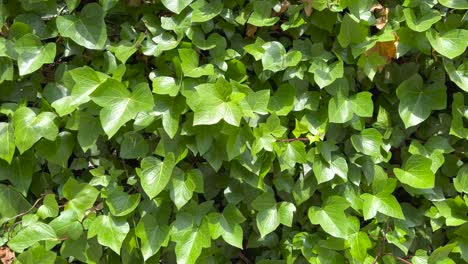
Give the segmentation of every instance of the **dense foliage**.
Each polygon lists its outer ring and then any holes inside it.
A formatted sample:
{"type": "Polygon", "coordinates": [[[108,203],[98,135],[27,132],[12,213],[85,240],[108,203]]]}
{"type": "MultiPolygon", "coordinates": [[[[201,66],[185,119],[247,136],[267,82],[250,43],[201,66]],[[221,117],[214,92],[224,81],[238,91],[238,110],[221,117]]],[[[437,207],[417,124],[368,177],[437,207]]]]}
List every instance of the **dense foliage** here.
{"type": "Polygon", "coordinates": [[[467,0],[258,0],[98,0],[0,0],[0,233],[0,259],[2,263],[102,263],[409,263],[463,263],[468,261],[468,123],[468,63],[465,52],[468,42],[467,0]]]}

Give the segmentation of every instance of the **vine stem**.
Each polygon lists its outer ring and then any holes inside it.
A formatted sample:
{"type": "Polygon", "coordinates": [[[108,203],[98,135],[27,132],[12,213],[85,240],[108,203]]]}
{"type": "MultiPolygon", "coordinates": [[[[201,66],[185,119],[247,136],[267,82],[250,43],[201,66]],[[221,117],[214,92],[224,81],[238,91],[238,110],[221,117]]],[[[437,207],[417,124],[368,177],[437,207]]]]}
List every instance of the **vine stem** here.
{"type": "Polygon", "coordinates": [[[307,138],[292,138],[290,139],[281,139],[277,141],[282,142],[286,142],[301,141],[309,141],[309,139],[307,138]]]}
{"type": "Polygon", "coordinates": [[[41,195],[28,210],[25,211],[7,219],[2,225],[2,229],[5,230],[6,229],[6,234],[7,233],[8,233],[8,237],[10,236],[10,232],[12,229],[12,228],[16,226],[18,222],[15,223],[7,229],[6,226],[8,222],[19,217],[21,217],[29,213],[30,212],[44,199],[45,195],[43,194],[41,194],[41,195]]]}
{"type": "MultiPolygon", "coordinates": [[[[384,248],[384,244],[386,239],[385,234],[385,233],[382,229],[382,234],[381,241],[380,241],[376,255],[372,263],[372,264],[376,264],[380,256],[382,256],[382,252],[384,248]]],[[[389,224],[387,222],[387,229],[389,228],[389,224]]]]}
{"type": "Polygon", "coordinates": [[[390,253],[386,253],[385,255],[389,255],[393,257],[397,260],[403,263],[408,264],[412,264],[412,262],[411,262],[406,259],[396,256],[394,256],[394,255],[390,253]]]}
{"type": "Polygon", "coordinates": [[[18,214],[10,218],[5,222],[7,222],[13,219],[15,219],[19,217],[21,217],[27,214],[33,210],[39,203],[39,202],[43,200],[45,196],[43,193],[34,203],[31,208],[30,208],[26,211],[18,214]]]}

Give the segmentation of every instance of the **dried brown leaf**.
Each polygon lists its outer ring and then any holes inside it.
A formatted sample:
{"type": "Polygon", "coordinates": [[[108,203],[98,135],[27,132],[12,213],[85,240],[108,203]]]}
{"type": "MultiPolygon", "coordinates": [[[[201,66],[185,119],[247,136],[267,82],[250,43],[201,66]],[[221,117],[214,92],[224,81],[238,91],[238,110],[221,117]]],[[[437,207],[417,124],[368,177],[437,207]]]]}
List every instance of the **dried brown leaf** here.
{"type": "Polygon", "coordinates": [[[280,15],[286,12],[288,9],[290,5],[290,2],[286,0],[284,0],[281,4],[281,8],[278,14],[280,15]]]}
{"type": "Polygon", "coordinates": [[[11,264],[14,262],[15,258],[15,253],[9,248],[5,246],[1,246],[3,247],[0,247],[0,260],[2,264],[11,264]]]}
{"type": "Polygon", "coordinates": [[[258,27],[250,24],[247,24],[246,29],[246,33],[245,31],[246,36],[250,38],[254,38],[255,36],[256,30],[257,32],[258,27]]]}
{"type": "MultiPolygon", "coordinates": [[[[381,56],[386,60],[387,64],[391,62],[393,58],[394,59],[398,57],[397,56],[398,36],[394,33],[395,37],[395,39],[391,41],[382,42],[378,42],[370,49],[365,52],[365,55],[368,56],[374,53],[378,53],[381,56]]],[[[383,66],[379,68],[379,72],[383,70],[383,66]]]]}
{"type": "Polygon", "coordinates": [[[375,4],[370,8],[370,10],[374,15],[376,17],[376,21],[375,26],[380,30],[382,30],[385,26],[387,24],[388,20],[389,9],[387,8],[386,8],[379,3],[375,4]]]}
{"type": "Polygon", "coordinates": [[[310,16],[312,13],[312,0],[300,0],[303,2],[304,6],[304,11],[306,15],[306,16],[310,16]]]}

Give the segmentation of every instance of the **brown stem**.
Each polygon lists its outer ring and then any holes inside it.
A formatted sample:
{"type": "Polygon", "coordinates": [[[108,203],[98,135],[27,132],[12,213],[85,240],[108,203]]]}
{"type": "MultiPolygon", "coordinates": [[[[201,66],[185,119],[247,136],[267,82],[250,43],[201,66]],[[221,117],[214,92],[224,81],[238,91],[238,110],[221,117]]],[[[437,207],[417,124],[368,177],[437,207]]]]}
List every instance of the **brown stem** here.
{"type": "Polygon", "coordinates": [[[251,261],[244,255],[242,251],[241,251],[239,255],[240,259],[246,264],[251,264],[251,261]]]}
{"type": "Polygon", "coordinates": [[[43,198],[44,200],[45,195],[41,195],[35,202],[32,206],[31,208],[30,208],[26,211],[18,214],[10,218],[5,222],[7,222],[13,219],[15,219],[19,217],[21,217],[27,214],[33,210],[39,203],[43,198]]]}
{"type": "Polygon", "coordinates": [[[309,141],[309,139],[307,138],[292,138],[290,139],[280,139],[277,141],[282,142],[286,142],[301,141],[309,141]]]}
{"type": "MultiPolygon", "coordinates": [[[[382,233],[381,241],[380,241],[378,249],[375,257],[372,263],[372,264],[376,264],[378,260],[378,258],[382,255],[385,241],[386,240],[385,233],[384,231],[381,231],[382,233]]],[[[388,224],[387,222],[387,229],[389,225],[388,224]]]]}
{"type": "Polygon", "coordinates": [[[386,253],[383,255],[389,255],[393,257],[397,260],[403,263],[408,264],[412,264],[411,262],[403,258],[396,256],[395,256],[391,253],[386,253]]]}

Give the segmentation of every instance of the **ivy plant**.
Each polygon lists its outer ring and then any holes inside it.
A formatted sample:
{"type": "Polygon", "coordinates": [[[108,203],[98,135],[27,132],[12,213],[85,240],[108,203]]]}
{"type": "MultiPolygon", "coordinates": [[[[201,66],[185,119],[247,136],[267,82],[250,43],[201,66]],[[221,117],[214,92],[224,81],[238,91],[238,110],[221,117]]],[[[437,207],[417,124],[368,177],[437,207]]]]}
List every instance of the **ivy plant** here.
{"type": "Polygon", "coordinates": [[[468,43],[467,0],[147,0],[0,0],[0,263],[260,263],[446,264],[468,262],[468,68],[466,50],[468,43]]]}

